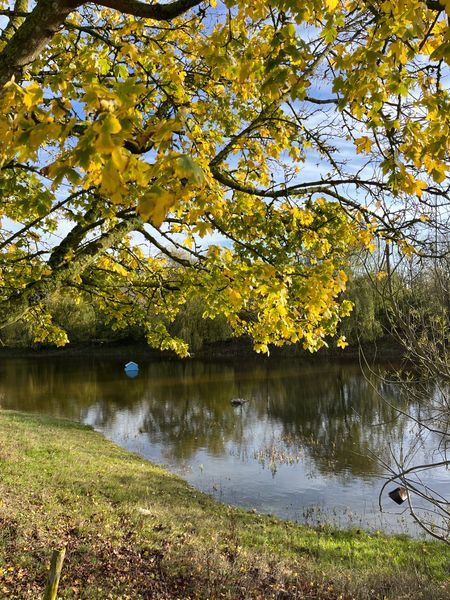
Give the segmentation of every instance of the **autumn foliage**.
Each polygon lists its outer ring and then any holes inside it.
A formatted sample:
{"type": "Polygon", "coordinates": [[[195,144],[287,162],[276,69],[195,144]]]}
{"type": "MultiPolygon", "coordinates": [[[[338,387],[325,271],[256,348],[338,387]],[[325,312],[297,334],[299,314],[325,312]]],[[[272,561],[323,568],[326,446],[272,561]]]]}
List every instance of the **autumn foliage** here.
{"type": "Polygon", "coordinates": [[[166,326],[193,295],[205,303],[205,319],[224,314],[236,334],[251,334],[257,351],[267,352],[269,344],[301,343],[311,351],[322,347],[351,309],[351,302],[339,299],[346,286],[348,258],[353,251],[397,244],[400,253],[426,252],[427,227],[442,224],[442,209],[448,201],[447,184],[450,100],[447,88],[450,47],[447,19],[450,2],[411,0],[373,2],[362,0],[274,0],[270,2],[177,0],[169,5],[148,4],[134,0],[106,0],[95,5],[72,1],[20,0],[2,3],[3,27],[0,42],[0,150],[1,182],[0,327],[23,319],[32,324],[37,339],[63,344],[68,340],[64,330],[54,324],[45,299],[57,291],[80,300],[93,296],[116,327],[138,326],[144,329],[150,344],[187,354],[186,344],[170,335],[166,326]],[[157,327],[149,313],[162,315],[157,327]]]}

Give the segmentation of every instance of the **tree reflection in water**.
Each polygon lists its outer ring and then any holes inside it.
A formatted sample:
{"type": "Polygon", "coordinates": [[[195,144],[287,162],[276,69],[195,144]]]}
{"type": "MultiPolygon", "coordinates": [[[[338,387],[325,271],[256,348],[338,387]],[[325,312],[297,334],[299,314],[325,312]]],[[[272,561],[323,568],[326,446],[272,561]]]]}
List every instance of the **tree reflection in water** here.
{"type": "Polygon", "coordinates": [[[370,382],[362,376],[357,365],[329,363],[302,363],[261,361],[237,365],[198,362],[158,361],[141,365],[138,379],[128,380],[123,372],[123,366],[116,361],[50,360],[22,360],[3,360],[0,387],[3,407],[84,420],[89,413],[89,420],[96,428],[104,430],[114,429],[120,420],[131,426],[136,420],[138,431],[129,431],[128,435],[145,433],[150,443],[159,443],[164,449],[165,459],[170,462],[187,461],[201,448],[214,457],[231,451],[237,456],[250,460],[264,444],[289,439],[292,453],[306,456],[322,474],[364,477],[381,471],[376,458],[386,445],[386,439],[400,441],[405,437],[406,419],[380,398],[379,391],[395,406],[406,401],[395,397],[395,390],[375,378],[370,382]],[[229,402],[236,396],[250,401],[241,407],[233,407],[229,402]],[[262,437],[255,440],[255,432],[262,437]]]}
{"type": "MultiPolygon", "coordinates": [[[[126,377],[121,360],[41,359],[4,359],[0,365],[0,395],[2,407],[75,419],[92,425],[120,444],[153,460],[167,463],[177,471],[187,466],[191,470],[182,472],[191,483],[228,501],[298,519],[313,507],[340,505],[341,512],[352,510],[364,516],[364,524],[368,523],[367,511],[371,511],[372,525],[378,527],[379,514],[377,505],[380,482],[374,478],[385,474],[379,459],[388,464],[390,459],[387,449],[406,447],[411,442],[410,421],[395,409],[412,412],[426,409],[407,401],[412,396],[399,394],[396,387],[375,375],[365,379],[357,364],[317,361],[313,362],[261,360],[236,364],[193,361],[140,361],[139,376],[133,380],[126,377]],[[248,400],[243,406],[233,407],[230,400],[237,397],[248,400]]],[[[426,444],[436,442],[430,436],[423,443],[423,451],[434,451],[426,444]]]]}

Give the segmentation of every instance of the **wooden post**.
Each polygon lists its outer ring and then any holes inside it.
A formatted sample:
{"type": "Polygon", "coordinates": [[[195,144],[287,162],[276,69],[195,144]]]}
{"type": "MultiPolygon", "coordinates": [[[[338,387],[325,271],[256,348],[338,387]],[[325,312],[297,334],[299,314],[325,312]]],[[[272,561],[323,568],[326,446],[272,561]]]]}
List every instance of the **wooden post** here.
{"type": "Polygon", "coordinates": [[[64,559],[65,557],[66,549],[64,546],[62,549],[53,551],[52,556],[50,570],[49,574],[46,588],[43,600],[56,600],[60,577],[64,559]]]}

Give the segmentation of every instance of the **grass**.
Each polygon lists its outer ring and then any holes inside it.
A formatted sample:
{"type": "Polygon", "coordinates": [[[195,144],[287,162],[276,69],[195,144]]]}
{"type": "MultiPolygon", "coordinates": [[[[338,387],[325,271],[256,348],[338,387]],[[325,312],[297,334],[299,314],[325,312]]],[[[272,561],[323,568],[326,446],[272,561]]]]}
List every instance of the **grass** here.
{"type": "Polygon", "coordinates": [[[251,598],[308,599],[450,599],[449,569],[450,559],[447,547],[442,544],[381,535],[370,535],[360,530],[342,531],[326,528],[315,529],[223,505],[193,489],[181,479],[118,447],[90,429],[71,422],[0,410],[0,597],[22,600],[42,598],[52,549],[68,546],[59,593],[60,598],[101,599],[251,598]]]}

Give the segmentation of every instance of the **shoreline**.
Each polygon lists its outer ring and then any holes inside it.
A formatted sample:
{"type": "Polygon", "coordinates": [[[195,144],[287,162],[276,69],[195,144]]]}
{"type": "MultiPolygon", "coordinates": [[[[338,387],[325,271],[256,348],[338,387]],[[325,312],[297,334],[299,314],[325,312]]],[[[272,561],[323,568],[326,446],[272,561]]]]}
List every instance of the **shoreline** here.
{"type": "Polygon", "coordinates": [[[0,524],[0,591],[17,600],[40,597],[51,551],[55,547],[68,546],[59,597],[97,599],[131,597],[135,599],[214,598],[305,598],[329,600],[380,598],[443,599],[450,597],[447,546],[435,542],[354,530],[340,530],[326,526],[314,528],[222,504],[206,494],[197,491],[180,478],[109,441],[92,429],[70,421],[0,410],[0,524]]]}
{"type": "Polygon", "coordinates": [[[371,361],[378,362],[393,360],[398,362],[403,356],[403,348],[390,339],[384,339],[379,342],[354,346],[349,346],[343,350],[338,348],[324,348],[315,353],[307,352],[299,346],[279,348],[271,347],[269,356],[254,352],[250,339],[233,339],[206,345],[199,350],[191,352],[190,356],[182,359],[173,352],[154,349],[143,342],[131,342],[127,341],[111,342],[72,343],[60,348],[45,346],[36,348],[0,347],[0,357],[11,358],[51,358],[70,357],[127,358],[131,355],[141,358],[160,360],[176,360],[180,361],[199,360],[236,360],[245,359],[259,361],[274,359],[297,359],[307,362],[332,360],[353,361],[359,358],[361,354],[371,361]]]}

